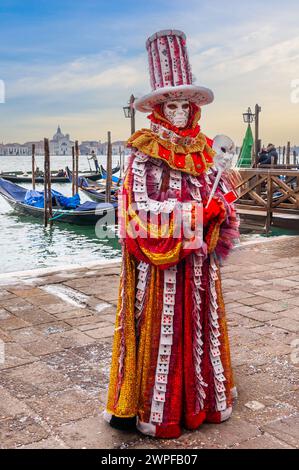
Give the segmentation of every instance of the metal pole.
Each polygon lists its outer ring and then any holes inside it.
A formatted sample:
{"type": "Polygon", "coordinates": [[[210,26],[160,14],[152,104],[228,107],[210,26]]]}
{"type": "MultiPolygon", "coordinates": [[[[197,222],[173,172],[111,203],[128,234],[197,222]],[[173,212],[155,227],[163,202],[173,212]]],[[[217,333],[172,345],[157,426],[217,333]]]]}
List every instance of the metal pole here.
{"type": "Polygon", "coordinates": [[[105,202],[111,203],[111,194],[112,174],[112,150],[111,137],[111,133],[112,132],[108,131],[108,135],[107,154],[107,164],[106,166],[107,170],[106,181],[106,185],[105,202]]]}
{"type": "Polygon", "coordinates": [[[74,196],[75,192],[75,176],[76,178],[75,171],[75,149],[73,145],[72,148],[72,196],[74,196]]]}
{"type": "MultiPolygon", "coordinates": [[[[257,166],[256,161],[255,155],[255,151],[254,144],[251,149],[251,164],[252,168],[256,167],[257,166]]],[[[250,123],[249,122],[248,127],[252,128],[251,127],[250,123]]]]}
{"type": "Polygon", "coordinates": [[[78,141],[75,141],[75,185],[76,195],[78,192],[78,175],[79,155],[79,148],[78,141]]]}
{"type": "Polygon", "coordinates": [[[134,103],[135,99],[134,95],[132,94],[130,98],[130,102],[131,116],[131,134],[132,136],[135,132],[136,125],[135,124],[135,116],[136,112],[134,107],[134,103]]]}
{"type": "Polygon", "coordinates": [[[35,144],[32,144],[32,189],[35,190],[35,144]]]}
{"type": "Polygon", "coordinates": [[[255,110],[255,144],[254,148],[255,158],[255,162],[256,166],[258,162],[258,155],[260,150],[259,147],[259,114],[261,111],[261,107],[257,104],[256,103],[255,110]]]}

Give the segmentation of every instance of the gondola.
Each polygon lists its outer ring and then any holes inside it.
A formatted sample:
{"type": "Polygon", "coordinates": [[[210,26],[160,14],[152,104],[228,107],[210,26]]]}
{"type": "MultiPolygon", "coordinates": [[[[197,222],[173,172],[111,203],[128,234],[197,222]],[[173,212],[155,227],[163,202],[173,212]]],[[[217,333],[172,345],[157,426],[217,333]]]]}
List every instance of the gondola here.
{"type": "MultiPolygon", "coordinates": [[[[122,184],[121,183],[121,178],[117,176],[112,175],[112,182],[118,185],[122,184]]],[[[101,165],[101,168],[102,178],[105,179],[107,178],[107,172],[101,165]]],[[[86,177],[86,179],[91,179],[87,177],[86,177]]],[[[113,175],[115,172],[113,173],[112,171],[113,175]]]]}
{"type": "MultiPolygon", "coordinates": [[[[32,176],[25,176],[21,174],[19,175],[12,173],[2,173],[0,174],[1,178],[14,183],[32,183],[32,176]]],[[[67,176],[63,177],[52,175],[51,178],[51,182],[54,183],[65,183],[69,182],[69,180],[67,176]]],[[[42,176],[36,176],[35,178],[35,182],[38,183],[44,183],[44,177],[42,176]]]]}
{"type": "MultiPolygon", "coordinates": [[[[99,183],[101,182],[94,182],[82,176],[78,176],[78,187],[80,191],[81,191],[92,200],[97,202],[101,202],[105,201],[106,197],[106,182],[99,183]]],[[[111,202],[117,202],[116,194],[119,188],[119,186],[112,182],[111,193],[111,202]]],[[[72,181],[73,177],[71,170],[68,167],[66,168],[70,181],[72,181]]]]}
{"type": "MultiPolygon", "coordinates": [[[[118,165],[116,167],[112,168],[112,174],[114,174],[120,171],[120,165],[118,162],[118,165]]],[[[103,166],[104,165],[100,165],[100,170],[102,174],[106,174],[107,173],[103,166]]],[[[85,175],[83,175],[86,177],[89,177],[85,175]]]]}
{"type": "MultiPolygon", "coordinates": [[[[101,202],[105,201],[106,197],[106,190],[105,185],[101,187],[101,186],[92,185],[88,182],[85,186],[83,181],[81,184],[79,187],[80,191],[81,191],[92,200],[97,202],[101,202]]],[[[119,188],[117,187],[112,187],[111,190],[111,202],[117,202],[117,198],[116,194],[119,188]]]]}
{"type": "MultiPolygon", "coordinates": [[[[53,219],[56,222],[60,222],[79,225],[94,225],[100,220],[109,214],[114,222],[116,219],[117,203],[114,202],[110,204],[106,203],[86,202],[82,204],[80,202],[74,209],[68,209],[64,208],[59,204],[57,194],[63,198],[63,195],[55,191],[52,191],[53,219]]],[[[25,202],[28,195],[28,190],[4,179],[0,177],[0,193],[13,209],[19,213],[43,219],[44,215],[44,208],[32,205],[25,202]]],[[[43,192],[36,192],[41,194],[43,192]]]]}
{"type": "MultiPolygon", "coordinates": [[[[0,173],[0,177],[8,181],[15,183],[32,183],[32,178],[31,174],[25,175],[17,172],[15,173],[0,173]]],[[[65,176],[58,176],[52,173],[51,178],[51,183],[69,183],[70,181],[67,175],[65,176]]],[[[103,178],[101,172],[97,173],[89,172],[82,172],[81,175],[84,176],[93,181],[96,181],[103,178]]],[[[35,183],[44,183],[44,176],[35,176],[35,183]]]]}

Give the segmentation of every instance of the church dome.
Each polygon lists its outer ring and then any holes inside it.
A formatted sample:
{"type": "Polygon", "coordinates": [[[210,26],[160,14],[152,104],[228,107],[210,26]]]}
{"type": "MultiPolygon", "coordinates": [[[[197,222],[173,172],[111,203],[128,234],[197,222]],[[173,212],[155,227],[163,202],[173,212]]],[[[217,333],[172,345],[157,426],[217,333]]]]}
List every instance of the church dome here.
{"type": "Polygon", "coordinates": [[[54,136],[53,135],[53,140],[58,140],[64,137],[64,135],[61,131],[60,125],[59,124],[56,132],[54,136]]]}

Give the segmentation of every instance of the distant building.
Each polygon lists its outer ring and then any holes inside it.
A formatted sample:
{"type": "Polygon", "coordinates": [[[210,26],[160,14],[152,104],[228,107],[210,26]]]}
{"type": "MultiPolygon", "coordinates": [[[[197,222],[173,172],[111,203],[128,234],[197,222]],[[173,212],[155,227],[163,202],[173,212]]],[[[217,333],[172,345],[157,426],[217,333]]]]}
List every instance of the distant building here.
{"type": "Polygon", "coordinates": [[[97,155],[101,155],[101,153],[102,145],[100,141],[91,141],[85,140],[87,141],[82,141],[80,146],[79,147],[81,156],[82,155],[89,155],[93,152],[97,155]]]}
{"type": "Polygon", "coordinates": [[[53,155],[61,156],[70,155],[72,154],[72,147],[74,144],[74,142],[70,140],[70,135],[68,134],[63,134],[61,130],[60,126],[58,126],[57,130],[53,137],[53,139],[49,142],[50,150],[50,154],[53,155]]]}
{"type": "MultiPolygon", "coordinates": [[[[35,144],[35,151],[36,155],[44,155],[44,140],[38,141],[29,141],[23,144],[16,143],[6,144],[0,144],[0,155],[11,156],[18,156],[31,155],[32,151],[32,145],[35,144]]],[[[63,134],[60,126],[58,125],[57,131],[49,142],[50,152],[51,155],[60,156],[70,156],[72,153],[72,146],[74,146],[74,141],[71,140],[69,134],[63,134]]],[[[107,142],[101,143],[101,141],[93,140],[84,140],[79,146],[80,155],[91,155],[92,152],[99,156],[107,156],[107,142]]],[[[116,141],[112,143],[112,153],[119,155],[120,151],[127,153],[124,141],[116,141]]]]}
{"type": "Polygon", "coordinates": [[[6,144],[0,144],[0,155],[9,156],[20,156],[27,155],[31,154],[31,150],[29,148],[26,144],[10,143],[6,144]]]}
{"type": "Polygon", "coordinates": [[[30,141],[25,143],[24,145],[25,145],[28,147],[29,151],[29,155],[31,155],[32,149],[32,145],[35,144],[35,154],[38,155],[43,155],[44,153],[44,141],[42,140],[38,141],[30,141]]]}
{"type": "MultiPolygon", "coordinates": [[[[126,149],[126,142],[124,141],[114,141],[116,142],[112,142],[112,154],[115,155],[119,155],[121,151],[121,153],[127,153],[128,149],[126,149]]],[[[99,152],[103,155],[107,155],[108,142],[104,142],[102,145],[101,152],[99,152]]]]}

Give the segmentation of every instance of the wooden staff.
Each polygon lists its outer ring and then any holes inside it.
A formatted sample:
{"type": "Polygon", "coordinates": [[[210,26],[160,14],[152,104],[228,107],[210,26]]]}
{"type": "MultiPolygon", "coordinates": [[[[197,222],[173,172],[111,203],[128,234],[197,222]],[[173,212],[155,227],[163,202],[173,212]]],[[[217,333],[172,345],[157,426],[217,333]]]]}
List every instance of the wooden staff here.
{"type": "Polygon", "coordinates": [[[78,171],[79,161],[79,148],[78,141],[75,141],[75,185],[76,195],[78,192],[78,177],[79,169],[78,171]]]}
{"type": "Polygon", "coordinates": [[[74,196],[75,192],[75,149],[73,145],[72,147],[72,196],[74,196]]]}
{"type": "Polygon", "coordinates": [[[35,144],[32,144],[32,189],[35,190],[35,144]]]}
{"type": "Polygon", "coordinates": [[[107,154],[107,164],[106,168],[107,172],[106,177],[106,187],[105,202],[111,203],[111,195],[112,175],[112,150],[111,137],[111,133],[112,132],[108,131],[108,135],[107,154]]]}

